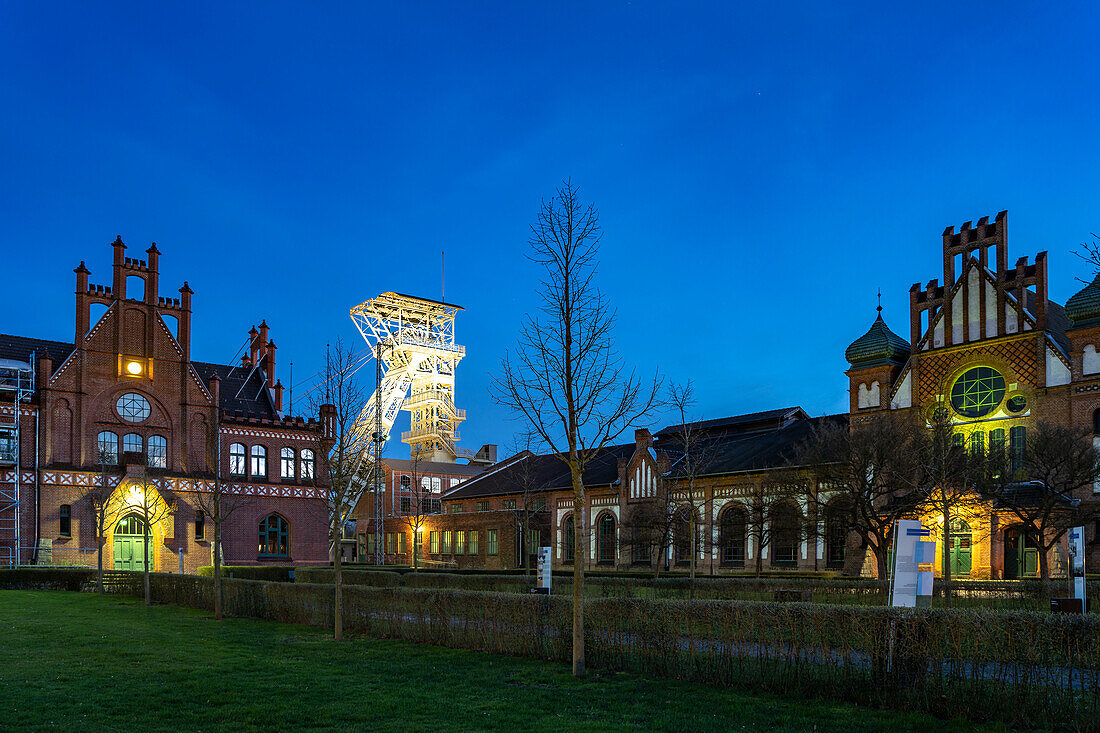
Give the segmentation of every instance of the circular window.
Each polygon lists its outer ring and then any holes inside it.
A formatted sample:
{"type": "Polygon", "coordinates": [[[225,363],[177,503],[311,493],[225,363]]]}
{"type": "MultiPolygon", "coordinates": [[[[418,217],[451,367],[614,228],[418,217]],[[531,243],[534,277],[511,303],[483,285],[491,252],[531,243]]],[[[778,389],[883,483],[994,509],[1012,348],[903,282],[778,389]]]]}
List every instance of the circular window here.
{"type": "Polygon", "coordinates": [[[951,404],[955,411],[963,417],[974,418],[982,417],[993,411],[1003,400],[1005,392],[1005,382],[1002,375],[990,367],[975,367],[964,372],[955,382],[951,391],[951,404]]]}
{"type": "Polygon", "coordinates": [[[141,395],[136,393],[128,393],[120,396],[116,404],[116,408],[120,416],[125,420],[132,422],[141,422],[147,419],[150,414],[150,405],[147,399],[141,395]]]}
{"type": "Polygon", "coordinates": [[[1026,397],[1022,395],[1016,395],[1007,400],[1007,409],[1013,413],[1019,413],[1026,409],[1027,405],[1026,397]]]}

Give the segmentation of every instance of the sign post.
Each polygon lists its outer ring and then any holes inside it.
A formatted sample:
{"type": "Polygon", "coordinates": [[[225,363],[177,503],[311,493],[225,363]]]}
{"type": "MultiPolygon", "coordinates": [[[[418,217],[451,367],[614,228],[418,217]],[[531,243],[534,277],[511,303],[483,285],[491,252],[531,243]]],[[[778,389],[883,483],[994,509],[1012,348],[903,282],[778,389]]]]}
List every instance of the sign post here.
{"type": "Polygon", "coordinates": [[[551,590],[552,574],[552,551],[550,547],[540,547],[538,551],[537,568],[537,579],[536,592],[541,593],[550,594],[551,590]]]}
{"type": "Polygon", "coordinates": [[[1072,587],[1073,597],[1080,601],[1082,613],[1087,613],[1087,601],[1085,593],[1085,580],[1084,527],[1073,527],[1069,533],[1068,551],[1069,559],[1069,575],[1072,587]]]}
{"type": "Polygon", "coordinates": [[[933,573],[929,570],[922,570],[921,566],[934,564],[935,555],[935,542],[925,539],[930,536],[930,531],[922,526],[919,520],[899,520],[895,523],[893,569],[890,586],[890,605],[900,607],[927,607],[931,605],[933,573]]]}

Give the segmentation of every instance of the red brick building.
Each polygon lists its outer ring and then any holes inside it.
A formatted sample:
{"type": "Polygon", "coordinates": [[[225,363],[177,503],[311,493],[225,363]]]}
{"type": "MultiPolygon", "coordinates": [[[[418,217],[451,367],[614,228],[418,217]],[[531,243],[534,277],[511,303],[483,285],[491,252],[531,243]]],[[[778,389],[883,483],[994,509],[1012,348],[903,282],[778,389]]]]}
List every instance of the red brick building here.
{"type": "Polygon", "coordinates": [[[191,358],[192,291],[185,282],[174,298],[159,294],[159,252],[154,244],[146,250],[148,260],[130,258],[120,237],[113,244],[113,277],[110,286],[91,284],[84,262],[76,268],[75,327],[73,343],[40,340],[21,335],[0,335],[0,563],[94,563],[97,543],[90,488],[105,480],[110,488],[105,568],[137,568],[144,553],[145,518],[151,519],[149,550],[155,570],[192,572],[211,563],[212,524],[197,499],[217,475],[225,482],[233,511],[223,526],[223,559],[230,564],[325,562],[328,558],[327,512],[322,493],[326,473],[321,419],[287,415],[283,403],[283,387],[276,375],[276,347],[265,322],[249,332],[246,352],[237,364],[200,363],[191,358]],[[150,486],[156,512],[137,511],[137,487],[150,486]]]}

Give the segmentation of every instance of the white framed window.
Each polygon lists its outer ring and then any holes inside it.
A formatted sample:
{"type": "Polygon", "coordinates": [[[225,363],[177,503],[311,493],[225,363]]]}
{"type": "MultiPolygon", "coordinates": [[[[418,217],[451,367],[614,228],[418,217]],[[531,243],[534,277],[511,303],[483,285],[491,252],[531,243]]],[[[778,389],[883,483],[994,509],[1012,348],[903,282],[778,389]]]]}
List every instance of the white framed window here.
{"type": "Polygon", "coordinates": [[[284,479],[294,479],[296,474],[296,458],[294,449],[289,447],[283,447],[280,453],[280,476],[284,479]]]}
{"type": "Polygon", "coordinates": [[[315,476],[315,455],[313,451],[309,449],[303,449],[300,453],[300,466],[301,474],[300,478],[304,480],[312,480],[315,476]]]}
{"type": "Polygon", "coordinates": [[[256,477],[267,477],[267,458],[266,447],[259,445],[255,445],[251,447],[251,476],[256,477]]]}
{"type": "Polygon", "coordinates": [[[240,443],[232,443],[229,448],[229,456],[230,460],[229,469],[231,475],[242,476],[246,474],[246,450],[244,445],[240,443]]]}

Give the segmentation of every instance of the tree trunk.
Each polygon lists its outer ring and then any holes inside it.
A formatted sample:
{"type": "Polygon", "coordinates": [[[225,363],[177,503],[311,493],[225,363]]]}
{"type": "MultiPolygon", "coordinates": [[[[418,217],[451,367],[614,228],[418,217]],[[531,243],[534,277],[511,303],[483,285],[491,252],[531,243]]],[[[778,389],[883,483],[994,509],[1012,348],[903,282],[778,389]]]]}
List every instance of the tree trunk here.
{"type": "Polygon", "coordinates": [[[943,555],[942,559],[943,577],[943,587],[945,607],[952,607],[951,587],[950,589],[951,575],[950,559],[951,551],[950,512],[950,506],[945,504],[943,511],[943,521],[944,525],[943,534],[943,555]]]}
{"type": "Polygon", "coordinates": [[[223,616],[221,565],[221,521],[220,518],[214,524],[214,532],[213,555],[212,561],[214,578],[213,587],[214,598],[213,603],[214,616],[215,620],[221,620],[223,616]]]}
{"type": "Polygon", "coordinates": [[[103,556],[103,549],[105,542],[102,529],[99,532],[97,560],[97,588],[99,594],[104,594],[104,579],[103,556]]]}
{"type": "Polygon", "coordinates": [[[342,618],[342,569],[340,547],[340,543],[341,533],[334,527],[334,551],[333,555],[334,561],[334,641],[343,641],[342,618]]]}
{"type": "MultiPolygon", "coordinates": [[[[885,543],[880,542],[872,545],[872,550],[875,556],[878,574],[878,578],[881,583],[889,580],[889,572],[887,550],[885,543]]],[[[889,584],[887,581],[882,587],[882,594],[886,599],[888,604],[889,592],[889,584]]]]}
{"type": "Polygon", "coordinates": [[[144,582],[144,588],[145,606],[151,606],[151,594],[149,570],[149,524],[147,520],[145,523],[143,550],[144,582]]]}
{"type": "Polygon", "coordinates": [[[689,595],[689,600],[694,600],[695,596],[696,560],[697,554],[697,533],[698,529],[696,525],[696,521],[694,513],[691,519],[691,547],[690,572],[689,595]]]}
{"type": "Polygon", "coordinates": [[[583,515],[584,503],[584,488],[581,475],[574,463],[571,467],[574,495],[574,510],[573,514],[574,528],[573,618],[572,655],[572,672],[574,677],[582,678],[586,675],[584,648],[584,579],[585,539],[583,515]]]}

